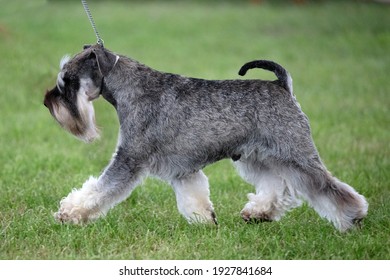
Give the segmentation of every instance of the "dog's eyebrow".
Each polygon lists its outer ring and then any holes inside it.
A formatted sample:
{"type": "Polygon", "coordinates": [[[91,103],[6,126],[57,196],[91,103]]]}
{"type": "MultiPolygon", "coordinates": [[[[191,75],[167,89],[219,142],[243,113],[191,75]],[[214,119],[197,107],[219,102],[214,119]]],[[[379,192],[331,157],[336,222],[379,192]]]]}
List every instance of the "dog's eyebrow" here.
{"type": "Polygon", "coordinates": [[[63,79],[64,73],[61,71],[59,74],[58,72],[56,84],[58,89],[61,92],[59,93],[63,93],[62,87],[63,89],[65,84],[65,83],[63,79]]]}
{"type": "Polygon", "coordinates": [[[63,93],[63,89],[65,85],[65,83],[63,79],[64,77],[64,72],[62,71],[65,65],[69,62],[70,58],[70,55],[67,54],[63,56],[60,61],[60,68],[61,72],[58,73],[57,78],[56,84],[58,89],[61,92],[59,93],[63,93]]]}
{"type": "Polygon", "coordinates": [[[67,54],[63,56],[60,61],[60,69],[62,70],[64,68],[65,64],[69,62],[70,58],[71,58],[69,54],[67,54]]]}

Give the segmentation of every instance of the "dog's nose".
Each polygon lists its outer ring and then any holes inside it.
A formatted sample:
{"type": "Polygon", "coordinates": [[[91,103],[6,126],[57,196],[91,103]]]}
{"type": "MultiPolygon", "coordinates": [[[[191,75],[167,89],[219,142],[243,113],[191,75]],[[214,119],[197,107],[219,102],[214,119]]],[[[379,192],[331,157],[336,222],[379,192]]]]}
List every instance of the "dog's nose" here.
{"type": "Polygon", "coordinates": [[[49,108],[49,102],[46,96],[45,97],[43,103],[44,106],[48,108],[49,108]]]}

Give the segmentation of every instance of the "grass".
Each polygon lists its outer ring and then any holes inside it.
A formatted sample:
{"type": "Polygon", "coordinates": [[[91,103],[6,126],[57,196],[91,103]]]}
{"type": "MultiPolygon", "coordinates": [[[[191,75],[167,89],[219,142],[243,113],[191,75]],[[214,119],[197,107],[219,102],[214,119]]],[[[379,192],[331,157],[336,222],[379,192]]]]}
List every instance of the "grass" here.
{"type": "MultiPolygon", "coordinates": [[[[109,212],[107,216],[87,226],[58,225],[53,219],[59,200],[73,188],[78,187],[91,175],[98,175],[108,162],[116,144],[118,125],[114,109],[102,99],[95,102],[97,121],[103,132],[102,140],[88,146],[67,134],[55,123],[42,103],[44,90],[54,85],[60,57],[66,53],[78,53],[84,44],[96,42],[95,37],[79,2],[11,1],[0,0],[0,148],[0,259],[388,259],[390,255],[390,156],[389,145],[390,105],[389,88],[390,58],[390,7],[362,1],[309,1],[304,5],[293,5],[291,1],[265,1],[260,5],[235,1],[153,1],[91,2],[90,6],[106,46],[119,53],[126,54],[156,69],[209,79],[238,78],[237,71],[243,63],[256,58],[273,59],[287,68],[294,78],[294,89],[303,109],[310,118],[315,142],[323,159],[333,174],[353,186],[369,200],[370,208],[362,229],[341,234],[306,205],[290,212],[280,222],[246,225],[238,215],[246,200],[246,194],[253,189],[241,180],[228,161],[222,161],[204,169],[211,183],[211,195],[220,223],[219,227],[187,224],[177,212],[173,191],[165,183],[149,178],[124,202],[109,212]]],[[[259,70],[250,72],[248,78],[274,78],[271,74],[259,70]]]]}

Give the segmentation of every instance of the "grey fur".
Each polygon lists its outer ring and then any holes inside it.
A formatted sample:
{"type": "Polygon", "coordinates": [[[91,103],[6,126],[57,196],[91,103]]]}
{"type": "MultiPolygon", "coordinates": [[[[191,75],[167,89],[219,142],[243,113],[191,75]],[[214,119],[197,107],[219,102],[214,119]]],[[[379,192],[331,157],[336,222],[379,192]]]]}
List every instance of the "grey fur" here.
{"type": "MultiPolygon", "coordinates": [[[[321,160],[312,139],[308,119],[301,109],[292,92],[292,81],[288,72],[281,66],[271,61],[256,61],[244,65],[240,71],[243,76],[248,69],[259,67],[274,71],[279,79],[275,81],[249,80],[207,80],[183,77],[179,75],[159,72],[124,56],[117,56],[98,45],[90,46],[64,65],[64,89],[59,88],[61,83],[46,94],[45,103],[53,114],[54,106],[64,106],[77,121],[79,107],[76,101],[78,79],[87,77],[91,79],[97,91],[116,108],[120,125],[120,134],[116,151],[110,164],[99,178],[94,189],[98,189],[100,194],[104,193],[91,208],[104,213],[111,207],[127,197],[139,181],[148,174],[156,176],[171,183],[179,199],[188,199],[188,195],[180,193],[181,184],[187,186],[184,180],[193,177],[191,184],[201,179],[206,194],[208,186],[200,170],[207,165],[225,158],[232,158],[244,179],[256,186],[257,193],[242,211],[243,220],[277,220],[288,210],[299,205],[300,198],[305,199],[322,216],[328,219],[341,231],[347,230],[366,215],[368,204],[353,188],[339,181],[328,172],[321,160]],[[271,206],[264,210],[262,204],[269,202],[271,206]],[[279,186],[269,186],[270,182],[280,182],[279,186]],[[261,201],[269,195],[270,199],[261,201]]],[[[203,197],[206,204],[206,220],[216,221],[212,205],[205,193],[203,197]]],[[[62,206],[56,216],[59,221],[73,221],[70,212],[62,206]]],[[[82,124],[86,121],[80,120],[80,131],[76,133],[65,123],[58,121],[76,136],[83,135],[82,124]]],[[[185,217],[185,202],[181,207],[178,202],[179,209],[185,217]]],[[[83,220],[90,220],[87,213],[83,220]]]]}

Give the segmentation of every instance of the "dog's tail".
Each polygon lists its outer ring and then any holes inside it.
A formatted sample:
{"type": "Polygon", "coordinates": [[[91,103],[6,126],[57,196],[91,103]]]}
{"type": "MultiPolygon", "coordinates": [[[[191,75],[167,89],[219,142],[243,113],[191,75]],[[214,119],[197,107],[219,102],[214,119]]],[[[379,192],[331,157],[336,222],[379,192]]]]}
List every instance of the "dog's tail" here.
{"type": "Polygon", "coordinates": [[[258,68],[260,68],[268,70],[274,72],[278,79],[281,86],[287,90],[290,94],[293,94],[293,88],[292,79],[290,75],[287,70],[286,70],[280,65],[272,61],[266,60],[256,60],[247,63],[243,65],[239,71],[239,76],[244,76],[249,69],[258,68]]]}

